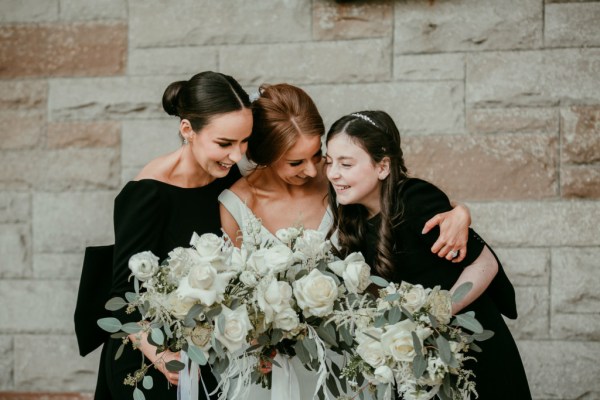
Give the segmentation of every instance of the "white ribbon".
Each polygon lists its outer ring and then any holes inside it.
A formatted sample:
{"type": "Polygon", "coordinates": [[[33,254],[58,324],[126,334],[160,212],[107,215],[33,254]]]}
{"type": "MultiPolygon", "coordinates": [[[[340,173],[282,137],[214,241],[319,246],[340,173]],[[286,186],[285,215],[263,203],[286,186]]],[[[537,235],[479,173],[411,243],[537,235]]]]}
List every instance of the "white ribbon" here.
{"type": "Polygon", "coordinates": [[[274,360],[282,367],[273,364],[272,368],[271,393],[271,400],[300,400],[300,389],[296,372],[288,357],[277,354],[274,360]]]}
{"type": "MultiPolygon", "coordinates": [[[[188,357],[186,351],[180,351],[181,356],[180,361],[185,364],[185,368],[179,372],[179,381],[177,393],[177,400],[198,400],[199,384],[198,380],[199,374],[199,368],[198,364],[192,361],[188,362],[188,357]]],[[[203,381],[204,391],[208,400],[209,398],[206,388],[203,381]]]]}

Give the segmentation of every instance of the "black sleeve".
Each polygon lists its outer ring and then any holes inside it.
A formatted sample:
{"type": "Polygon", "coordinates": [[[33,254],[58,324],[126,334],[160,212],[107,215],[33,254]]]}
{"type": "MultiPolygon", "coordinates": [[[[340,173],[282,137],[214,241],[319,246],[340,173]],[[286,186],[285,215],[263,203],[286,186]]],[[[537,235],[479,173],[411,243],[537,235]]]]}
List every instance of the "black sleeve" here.
{"type": "MultiPolygon", "coordinates": [[[[133,278],[130,278],[131,271],[128,266],[130,257],[137,253],[145,251],[152,251],[157,257],[161,234],[164,226],[165,212],[158,187],[155,182],[148,180],[142,180],[128,183],[115,200],[114,216],[115,241],[112,282],[111,298],[117,296],[125,298],[125,292],[134,292],[133,278]]],[[[140,321],[140,315],[136,312],[127,315],[124,308],[113,313],[122,323],[140,321]]]]}

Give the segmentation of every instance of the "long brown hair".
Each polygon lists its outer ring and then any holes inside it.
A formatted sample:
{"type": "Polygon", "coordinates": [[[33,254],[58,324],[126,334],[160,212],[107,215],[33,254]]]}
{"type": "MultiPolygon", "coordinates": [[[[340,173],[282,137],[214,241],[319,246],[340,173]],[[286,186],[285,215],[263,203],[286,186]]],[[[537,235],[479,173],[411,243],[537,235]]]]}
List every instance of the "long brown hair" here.
{"type": "MultiPolygon", "coordinates": [[[[390,278],[394,268],[394,247],[393,228],[402,220],[403,206],[398,197],[398,192],[402,184],[408,179],[407,170],[404,163],[400,140],[400,134],[391,117],[383,111],[362,111],[347,115],[337,120],[328,131],[326,141],[328,142],[336,136],[343,133],[351,137],[353,141],[369,154],[373,162],[377,163],[388,157],[390,161],[390,173],[382,182],[380,195],[381,219],[375,258],[372,266],[380,276],[390,278]]],[[[352,252],[365,251],[368,215],[367,209],[359,204],[340,205],[336,201],[335,191],[330,183],[329,188],[329,204],[334,213],[334,220],[329,237],[337,230],[340,256],[344,257],[352,252]]]]}

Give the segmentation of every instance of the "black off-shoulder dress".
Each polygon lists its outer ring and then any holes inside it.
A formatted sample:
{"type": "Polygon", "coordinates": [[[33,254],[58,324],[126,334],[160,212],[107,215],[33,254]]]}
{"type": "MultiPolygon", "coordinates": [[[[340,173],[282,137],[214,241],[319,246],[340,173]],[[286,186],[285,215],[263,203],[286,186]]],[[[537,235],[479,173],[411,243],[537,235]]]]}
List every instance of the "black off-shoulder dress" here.
{"type": "MultiPolygon", "coordinates": [[[[434,185],[419,179],[409,179],[401,188],[398,195],[404,206],[402,223],[393,231],[395,242],[395,269],[392,281],[397,282],[404,281],[429,287],[439,285],[444,289],[450,289],[457,280],[463,268],[471,264],[480,254],[485,244],[484,240],[470,229],[466,258],[458,265],[434,255],[430,250],[439,235],[439,229],[435,229],[424,235],[420,232],[426,221],[437,214],[451,210],[451,205],[446,195],[434,185]]],[[[515,342],[501,314],[513,319],[517,317],[514,289],[498,260],[500,270],[491,284],[479,298],[462,311],[472,310],[484,328],[494,331],[494,337],[477,344],[483,349],[481,353],[472,352],[471,355],[477,358],[477,362],[472,362],[467,365],[475,374],[476,389],[481,400],[532,399],[523,365],[515,342]]],[[[377,215],[368,221],[367,242],[362,250],[369,264],[374,260],[381,216],[377,215]]]]}
{"type": "MultiPolygon", "coordinates": [[[[138,252],[151,251],[162,261],[173,248],[189,245],[193,232],[200,234],[209,233],[221,234],[218,197],[222,190],[228,188],[242,176],[235,165],[228,175],[205,186],[197,188],[183,188],[154,180],[141,180],[127,183],[115,200],[114,215],[115,241],[111,288],[107,298],[118,296],[124,297],[125,293],[134,291],[133,280],[127,280],[131,272],[128,267],[129,258],[138,252]]],[[[142,353],[128,345],[120,358],[115,361],[114,357],[121,341],[108,338],[105,343],[102,352],[95,398],[104,400],[109,399],[132,399],[133,388],[123,384],[125,377],[140,368],[142,361],[142,353]]],[[[177,386],[169,386],[165,376],[153,367],[146,372],[153,377],[154,387],[150,390],[143,390],[147,399],[176,399],[177,386]]],[[[200,370],[209,393],[213,391],[217,383],[208,365],[200,370]]],[[[124,309],[112,314],[123,323],[138,321],[142,318],[139,313],[126,314],[124,309]]],[[[199,398],[206,399],[201,387],[199,398]]]]}

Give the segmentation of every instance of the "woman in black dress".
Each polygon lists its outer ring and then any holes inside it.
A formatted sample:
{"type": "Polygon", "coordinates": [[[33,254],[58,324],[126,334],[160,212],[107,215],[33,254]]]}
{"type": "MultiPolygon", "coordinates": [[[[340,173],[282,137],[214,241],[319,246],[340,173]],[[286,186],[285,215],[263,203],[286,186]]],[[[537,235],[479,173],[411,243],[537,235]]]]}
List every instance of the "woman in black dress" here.
{"type": "MultiPolygon", "coordinates": [[[[134,292],[133,280],[128,279],[131,272],[128,267],[129,258],[138,252],[151,251],[162,260],[175,247],[188,246],[193,232],[221,234],[218,195],[241,177],[236,164],[245,152],[252,127],[252,117],[248,95],[232,77],[209,71],[197,74],[189,80],[174,82],[167,87],[163,96],[163,107],[167,113],[180,118],[179,131],[183,141],[182,147],[174,152],[155,159],[145,166],[135,179],[127,183],[115,200],[114,216],[115,240],[112,282],[108,298],[117,296],[124,297],[125,292],[134,292]]],[[[147,373],[153,377],[155,387],[145,393],[147,399],[176,399],[178,374],[166,370],[164,363],[179,358],[179,353],[166,352],[157,355],[155,347],[143,339],[137,350],[128,345],[120,358],[115,361],[115,354],[122,341],[108,338],[103,347],[95,399],[132,399],[133,388],[122,383],[128,374],[133,374],[142,364],[142,352],[147,362],[155,362],[156,368],[150,368],[147,373]]],[[[209,393],[217,386],[209,366],[201,368],[201,377],[209,393]]],[[[138,321],[142,318],[138,312],[128,314],[121,310],[112,314],[123,323],[138,321]]],[[[204,389],[200,388],[200,398],[205,399],[204,389]]],[[[136,340],[134,335],[130,335],[130,340],[136,340]]]]}
{"type": "Polygon", "coordinates": [[[471,354],[478,360],[467,365],[475,374],[476,389],[480,399],[532,399],[518,349],[502,317],[516,318],[517,314],[513,288],[496,257],[486,244],[474,231],[470,230],[466,257],[457,265],[428,251],[440,232],[436,229],[424,235],[420,231],[423,223],[434,215],[452,209],[447,196],[435,186],[422,180],[408,177],[400,145],[400,133],[389,115],[381,111],[365,111],[344,116],[333,124],[327,135],[327,153],[326,168],[330,186],[331,207],[335,210],[332,232],[337,230],[339,247],[342,257],[354,251],[361,251],[373,269],[372,273],[395,282],[405,281],[427,287],[439,286],[451,291],[467,280],[474,286],[461,302],[453,305],[453,313],[472,310],[485,329],[494,331],[494,337],[480,343],[483,352],[471,354]]]}

